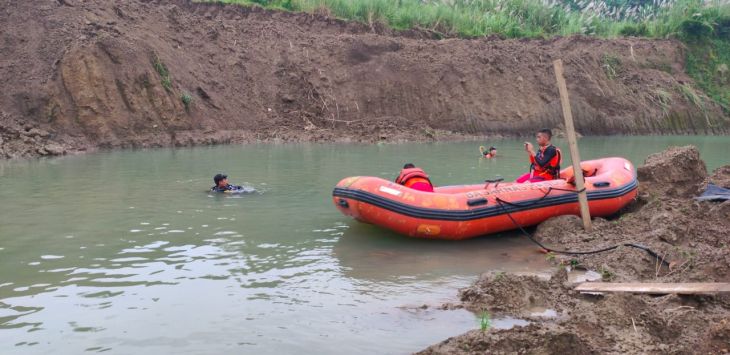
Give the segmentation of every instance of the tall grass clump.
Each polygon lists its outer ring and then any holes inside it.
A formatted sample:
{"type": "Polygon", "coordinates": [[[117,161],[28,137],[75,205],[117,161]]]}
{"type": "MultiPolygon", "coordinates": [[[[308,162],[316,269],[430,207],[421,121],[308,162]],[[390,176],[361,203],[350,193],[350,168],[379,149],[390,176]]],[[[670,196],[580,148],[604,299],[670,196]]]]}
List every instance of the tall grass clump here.
{"type": "Polygon", "coordinates": [[[155,56],[152,63],[155,70],[159,74],[162,86],[169,92],[172,88],[172,81],[169,70],[168,70],[167,66],[163,63],[159,57],[155,56]]]}
{"type": "Polygon", "coordinates": [[[181,96],[181,102],[182,102],[184,106],[186,111],[189,111],[193,100],[193,98],[191,94],[187,92],[184,92],[181,96]]]}
{"type": "Polygon", "coordinates": [[[695,0],[679,3],[664,14],[662,25],[658,29],[660,35],[671,36],[681,39],[687,45],[686,71],[695,81],[699,88],[722,107],[726,112],[730,112],[730,73],[727,69],[730,65],[730,2],[724,1],[716,1],[709,3],[695,0]]]}
{"type": "Polygon", "coordinates": [[[485,310],[481,313],[479,320],[480,325],[480,329],[483,333],[487,331],[491,328],[492,324],[490,313],[485,310]]]}
{"type": "Polygon", "coordinates": [[[729,0],[577,0],[325,0],[198,0],[312,13],[324,11],[334,17],[366,23],[371,25],[380,24],[396,29],[422,28],[453,36],[474,37],[496,34],[514,38],[578,34],[594,35],[604,37],[625,36],[666,37],[671,35],[694,36],[720,35],[715,27],[727,28],[727,12],[730,5],[729,0]]]}

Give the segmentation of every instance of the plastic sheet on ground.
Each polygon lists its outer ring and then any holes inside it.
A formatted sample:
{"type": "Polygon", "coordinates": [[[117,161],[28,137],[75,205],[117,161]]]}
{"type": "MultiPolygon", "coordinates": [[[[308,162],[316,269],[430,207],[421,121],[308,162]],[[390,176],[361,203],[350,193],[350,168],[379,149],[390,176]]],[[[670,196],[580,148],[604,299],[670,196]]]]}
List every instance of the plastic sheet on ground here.
{"type": "Polygon", "coordinates": [[[724,188],[710,183],[705,191],[699,196],[694,198],[697,200],[702,201],[721,201],[730,200],[730,189],[724,188]]]}

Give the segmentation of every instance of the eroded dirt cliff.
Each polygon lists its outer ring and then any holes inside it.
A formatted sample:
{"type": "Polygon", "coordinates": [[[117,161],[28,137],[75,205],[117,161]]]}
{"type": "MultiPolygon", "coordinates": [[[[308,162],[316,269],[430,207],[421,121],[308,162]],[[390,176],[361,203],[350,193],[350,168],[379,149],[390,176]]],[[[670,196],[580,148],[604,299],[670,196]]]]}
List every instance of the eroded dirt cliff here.
{"type": "Polygon", "coordinates": [[[433,39],[428,32],[401,32],[328,18],[323,15],[296,14],[178,0],[160,1],[3,1],[0,12],[0,76],[0,157],[34,156],[103,148],[206,144],[263,140],[292,141],[338,141],[431,140],[469,135],[528,134],[538,127],[557,127],[562,120],[551,60],[563,58],[577,127],[582,134],[721,133],[728,131],[728,118],[708,100],[699,106],[686,98],[693,81],[683,71],[684,55],[681,43],[669,40],[622,39],[607,40],[584,37],[524,40],[484,39],[433,39]]]}

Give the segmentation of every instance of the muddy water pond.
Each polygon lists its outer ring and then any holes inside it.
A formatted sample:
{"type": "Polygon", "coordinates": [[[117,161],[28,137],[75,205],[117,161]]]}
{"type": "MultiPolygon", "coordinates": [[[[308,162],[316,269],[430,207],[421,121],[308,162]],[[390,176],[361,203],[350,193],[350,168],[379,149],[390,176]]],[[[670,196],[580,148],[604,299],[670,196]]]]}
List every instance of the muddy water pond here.
{"type": "MultiPolygon", "coordinates": [[[[479,326],[477,316],[462,310],[438,310],[440,304],[455,301],[457,289],[467,285],[485,270],[525,273],[546,273],[549,267],[543,255],[518,235],[509,233],[456,243],[408,239],[371,226],[359,224],[340,215],[330,203],[331,189],[343,176],[374,175],[393,179],[404,162],[413,162],[428,170],[436,184],[471,183],[499,175],[510,179],[527,169],[520,139],[485,142],[379,145],[254,145],[111,152],[43,160],[0,162],[0,342],[3,354],[77,354],[85,352],[180,354],[221,353],[281,354],[302,351],[313,353],[408,353],[479,326]],[[212,185],[211,176],[220,170],[229,174],[231,182],[254,186],[260,193],[237,197],[224,197],[204,192],[212,185]],[[478,145],[497,145],[500,156],[491,160],[479,159],[478,145]]],[[[598,137],[581,139],[582,157],[625,156],[639,165],[647,155],[671,145],[696,144],[711,169],[726,163],[730,137],[598,137]]]]}

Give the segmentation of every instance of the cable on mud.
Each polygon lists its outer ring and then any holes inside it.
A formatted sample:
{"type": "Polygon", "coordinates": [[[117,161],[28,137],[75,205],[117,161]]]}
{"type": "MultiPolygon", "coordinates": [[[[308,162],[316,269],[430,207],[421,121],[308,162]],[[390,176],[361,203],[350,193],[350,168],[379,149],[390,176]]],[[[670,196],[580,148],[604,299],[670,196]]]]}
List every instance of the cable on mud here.
{"type": "Polygon", "coordinates": [[[649,248],[640,244],[628,243],[617,244],[612,246],[594,250],[586,251],[575,251],[559,250],[548,247],[538,241],[515,220],[511,213],[506,210],[505,205],[511,205],[517,207],[527,207],[534,204],[547,197],[552,190],[566,191],[574,193],[579,193],[585,191],[585,187],[581,190],[572,190],[549,187],[547,192],[540,198],[528,204],[518,204],[502,200],[501,198],[497,197],[495,199],[497,203],[517,228],[532,242],[547,252],[566,255],[587,255],[596,254],[609,251],[614,250],[622,246],[630,247],[642,250],[654,257],[660,262],[668,266],[669,262],[665,260],[665,258],[649,248]]]}

